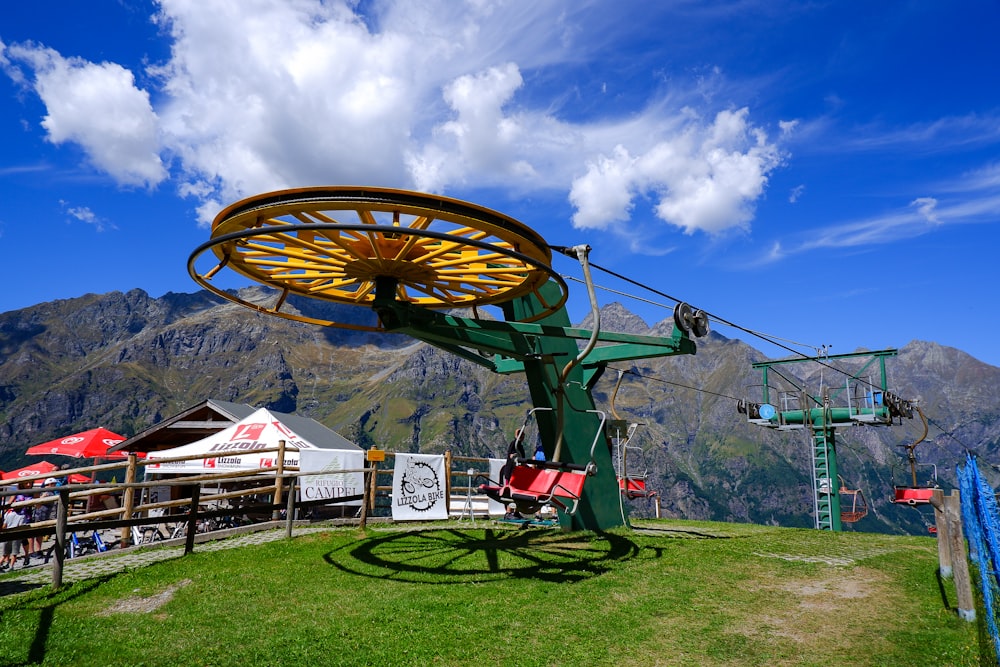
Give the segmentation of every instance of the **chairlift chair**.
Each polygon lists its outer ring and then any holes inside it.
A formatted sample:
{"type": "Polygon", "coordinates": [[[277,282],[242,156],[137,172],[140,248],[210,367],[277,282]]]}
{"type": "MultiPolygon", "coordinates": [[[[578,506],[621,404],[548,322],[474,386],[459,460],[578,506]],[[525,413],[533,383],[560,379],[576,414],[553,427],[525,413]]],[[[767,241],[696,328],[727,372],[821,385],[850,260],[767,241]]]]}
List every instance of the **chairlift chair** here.
{"type": "Polygon", "coordinates": [[[613,419],[608,421],[607,427],[609,439],[613,448],[615,470],[619,485],[620,492],[628,499],[647,498],[657,496],[656,492],[647,487],[648,470],[646,466],[643,449],[639,446],[630,443],[637,429],[641,424],[618,419],[613,419]]]}
{"type": "Polygon", "coordinates": [[[925,505],[929,504],[937,485],[936,465],[934,469],[934,484],[930,486],[919,486],[917,479],[917,465],[914,450],[928,435],[928,421],[919,406],[914,406],[923,423],[923,434],[910,445],[903,445],[907,451],[907,456],[910,467],[912,485],[894,485],[894,494],[892,500],[895,504],[903,504],[912,506],[925,505]]]}
{"type": "Polygon", "coordinates": [[[868,511],[868,505],[863,492],[859,489],[849,489],[841,476],[837,475],[840,482],[839,495],[840,493],[841,521],[844,523],[854,523],[859,521],[867,515],[868,511]]]}
{"type": "Polygon", "coordinates": [[[656,492],[648,488],[646,482],[648,473],[643,450],[640,446],[630,444],[640,424],[622,419],[616,409],[616,398],[624,377],[625,371],[619,370],[616,384],[610,400],[610,408],[613,418],[607,422],[607,436],[612,447],[613,463],[619,487],[620,493],[628,499],[656,497],[656,492]]]}
{"type": "MultiPolygon", "coordinates": [[[[498,482],[489,479],[478,486],[479,492],[502,504],[514,503],[520,513],[533,515],[546,506],[554,507],[569,515],[575,514],[581,498],[586,477],[595,472],[594,452],[606,420],[604,413],[594,410],[602,419],[590,450],[590,461],[586,464],[579,464],[519,457],[508,479],[498,482]]],[[[539,407],[529,410],[524,423],[517,433],[525,433],[529,421],[537,411],[553,409],[539,407]]]]}

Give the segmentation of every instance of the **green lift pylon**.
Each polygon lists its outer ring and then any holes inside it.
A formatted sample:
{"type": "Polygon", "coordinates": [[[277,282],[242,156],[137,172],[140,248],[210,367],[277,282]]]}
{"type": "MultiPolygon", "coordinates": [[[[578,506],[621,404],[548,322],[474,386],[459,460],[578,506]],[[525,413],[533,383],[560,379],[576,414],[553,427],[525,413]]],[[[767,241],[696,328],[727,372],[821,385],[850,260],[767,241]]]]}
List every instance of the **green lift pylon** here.
{"type": "MultiPolygon", "coordinates": [[[[524,372],[536,412],[539,434],[547,459],[590,468],[575,513],[560,513],[560,523],[565,529],[602,531],[628,523],[600,414],[590,392],[609,363],[644,358],[696,353],[692,337],[707,334],[707,316],[682,304],[675,311],[675,327],[668,338],[572,328],[565,305],[568,289],[551,267],[551,249],[537,234],[521,223],[489,209],[436,195],[378,188],[324,187],[268,193],[240,201],[221,211],[213,223],[211,240],[194,250],[188,263],[189,274],[206,289],[254,310],[297,321],[343,328],[406,334],[499,373],[524,372]],[[378,325],[320,318],[284,305],[289,294],[370,308],[378,315],[378,325]],[[266,306],[209,282],[224,267],[279,290],[277,302],[266,306]],[[487,304],[500,307],[504,321],[479,317],[477,309],[487,304]],[[219,262],[206,272],[200,272],[195,263],[209,250],[219,262]],[[457,308],[472,308],[473,318],[453,314],[457,308]]],[[[589,246],[563,250],[582,261],[596,321],[600,320],[586,262],[589,246]]]]}
{"type": "Polygon", "coordinates": [[[747,399],[738,404],[738,411],[747,415],[748,421],[761,426],[781,430],[808,429],[811,433],[812,473],[815,527],[822,530],[840,531],[842,527],[835,431],[839,427],[850,425],[890,426],[896,417],[913,417],[910,404],[888,391],[885,360],[897,354],[896,350],[879,351],[771,361],[755,363],[752,368],[762,371],[761,400],[757,402],[747,399]],[[826,364],[840,360],[850,360],[869,357],[857,372],[847,375],[843,386],[829,386],[821,383],[819,393],[810,393],[773,368],[778,366],[808,362],[826,364]],[[771,374],[778,375],[791,390],[780,390],[771,384],[771,374]],[[874,372],[872,367],[878,365],[878,379],[872,379],[864,374],[874,372]]]}

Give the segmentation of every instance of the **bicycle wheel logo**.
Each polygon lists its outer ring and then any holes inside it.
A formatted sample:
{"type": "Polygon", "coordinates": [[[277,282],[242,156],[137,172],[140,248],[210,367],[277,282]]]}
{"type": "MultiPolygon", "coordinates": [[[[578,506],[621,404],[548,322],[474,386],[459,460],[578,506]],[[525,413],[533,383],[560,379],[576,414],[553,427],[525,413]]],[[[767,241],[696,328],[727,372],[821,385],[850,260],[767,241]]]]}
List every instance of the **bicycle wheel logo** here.
{"type": "Polygon", "coordinates": [[[400,486],[403,493],[402,504],[408,505],[414,511],[426,511],[432,508],[443,495],[440,490],[440,483],[436,472],[433,467],[424,462],[410,460],[407,465],[400,482],[400,486]]]}

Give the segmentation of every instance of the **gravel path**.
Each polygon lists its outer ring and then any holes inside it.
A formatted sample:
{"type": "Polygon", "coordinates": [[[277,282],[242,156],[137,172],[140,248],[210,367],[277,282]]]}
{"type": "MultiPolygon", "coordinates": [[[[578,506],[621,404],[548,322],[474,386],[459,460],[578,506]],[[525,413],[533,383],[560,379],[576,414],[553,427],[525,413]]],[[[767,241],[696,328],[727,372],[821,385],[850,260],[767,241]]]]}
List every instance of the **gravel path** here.
{"type": "MultiPolygon", "coordinates": [[[[62,582],[64,586],[75,582],[145,566],[150,564],[184,555],[184,540],[180,539],[158,544],[137,546],[124,549],[113,549],[103,553],[92,554],[64,561],[62,582]]],[[[203,535],[195,547],[196,551],[212,551],[235,548],[283,539],[287,533],[283,522],[278,528],[272,524],[266,528],[235,535],[232,531],[222,531],[208,539],[210,534],[203,535]]],[[[25,592],[52,583],[52,560],[44,564],[36,564],[0,574],[0,596],[25,592]]],[[[293,528],[293,537],[332,529],[332,523],[297,526],[293,528]]]]}

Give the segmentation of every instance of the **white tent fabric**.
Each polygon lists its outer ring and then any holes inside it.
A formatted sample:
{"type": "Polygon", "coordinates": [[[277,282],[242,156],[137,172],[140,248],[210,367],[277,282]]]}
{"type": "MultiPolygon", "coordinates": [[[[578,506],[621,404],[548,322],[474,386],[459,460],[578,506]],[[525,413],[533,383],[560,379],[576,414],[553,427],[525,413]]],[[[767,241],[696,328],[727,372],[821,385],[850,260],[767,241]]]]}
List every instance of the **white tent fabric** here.
{"type": "Polygon", "coordinates": [[[148,454],[147,461],[154,461],[159,459],[225,452],[229,455],[210,458],[158,463],[152,462],[145,467],[149,474],[200,473],[235,471],[250,471],[277,466],[277,451],[254,453],[258,450],[278,447],[279,440],[286,440],[284,466],[299,466],[299,449],[318,449],[315,445],[296,434],[265,408],[261,408],[244,419],[221,431],[193,443],[148,454]]]}

